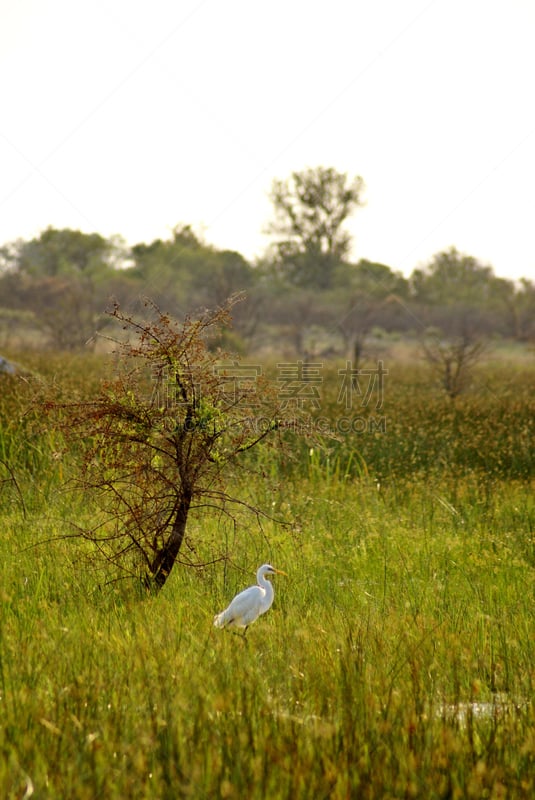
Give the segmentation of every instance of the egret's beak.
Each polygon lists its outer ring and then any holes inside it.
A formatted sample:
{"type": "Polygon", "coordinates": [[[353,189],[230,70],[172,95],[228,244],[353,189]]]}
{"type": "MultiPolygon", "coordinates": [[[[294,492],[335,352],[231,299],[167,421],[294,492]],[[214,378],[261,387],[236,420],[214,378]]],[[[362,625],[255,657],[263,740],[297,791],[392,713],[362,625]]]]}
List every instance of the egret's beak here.
{"type": "Polygon", "coordinates": [[[276,569],[274,569],[275,573],[281,575],[288,577],[287,573],[283,571],[276,569]]]}

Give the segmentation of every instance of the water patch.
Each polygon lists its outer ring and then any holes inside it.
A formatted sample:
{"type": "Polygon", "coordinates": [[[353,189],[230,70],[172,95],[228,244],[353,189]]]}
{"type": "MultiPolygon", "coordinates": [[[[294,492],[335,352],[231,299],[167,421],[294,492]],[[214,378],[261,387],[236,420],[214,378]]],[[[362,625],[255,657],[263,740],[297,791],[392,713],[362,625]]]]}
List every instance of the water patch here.
{"type": "Polygon", "coordinates": [[[436,716],[445,720],[454,721],[464,725],[469,720],[487,720],[506,717],[526,710],[530,703],[526,700],[514,700],[507,695],[502,694],[498,694],[490,701],[476,701],[462,702],[451,704],[445,704],[439,707],[436,712],[436,716]]]}

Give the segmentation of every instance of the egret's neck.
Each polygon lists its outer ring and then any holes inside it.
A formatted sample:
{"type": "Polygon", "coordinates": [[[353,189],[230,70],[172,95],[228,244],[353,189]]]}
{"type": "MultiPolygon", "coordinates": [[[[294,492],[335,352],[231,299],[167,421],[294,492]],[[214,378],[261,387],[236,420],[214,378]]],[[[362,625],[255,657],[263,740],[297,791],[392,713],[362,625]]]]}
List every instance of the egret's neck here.
{"type": "Polygon", "coordinates": [[[257,577],[258,579],[258,583],[265,592],[266,599],[272,599],[274,591],[272,583],[263,576],[260,573],[257,577]]]}

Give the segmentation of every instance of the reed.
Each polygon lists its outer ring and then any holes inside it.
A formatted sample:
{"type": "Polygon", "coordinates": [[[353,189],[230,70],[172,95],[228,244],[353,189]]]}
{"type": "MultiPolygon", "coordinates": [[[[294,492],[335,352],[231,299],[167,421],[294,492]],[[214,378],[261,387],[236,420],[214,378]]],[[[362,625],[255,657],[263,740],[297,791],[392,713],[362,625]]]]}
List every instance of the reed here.
{"type": "MultiPolygon", "coordinates": [[[[66,502],[57,477],[32,473],[32,457],[54,466],[53,443],[44,436],[27,451],[21,426],[2,433],[3,458],[16,477],[24,504],[10,482],[0,486],[1,535],[0,540],[0,794],[7,798],[244,798],[531,797],[535,794],[534,626],[535,556],[535,505],[531,473],[525,467],[522,475],[483,469],[415,469],[380,477],[360,446],[328,453],[304,447],[290,466],[273,462],[273,454],[263,454],[264,476],[250,478],[244,490],[288,525],[265,520],[262,528],[229,525],[205,513],[192,520],[198,562],[224,555],[226,559],[197,570],[179,566],[158,596],[141,597],[129,582],[106,584],[105,576],[86,566],[87,549],[65,536],[73,519],[79,522],[92,513],[90,499],[78,506],[66,502]],[[257,565],[267,560],[290,574],[277,579],[274,607],[251,627],[246,639],[212,627],[212,616],[242,587],[250,583],[257,565]]],[[[494,430],[494,459],[511,460],[515,440],[506,426],[489,428],[483,412],[473,419],[471,436],[480,443],[494,430]]],[[[413,418],[431,429],[438,411],[423,404],[413,418]]],[[[514,392],[522,420],[530,398],[514,392]]]]}

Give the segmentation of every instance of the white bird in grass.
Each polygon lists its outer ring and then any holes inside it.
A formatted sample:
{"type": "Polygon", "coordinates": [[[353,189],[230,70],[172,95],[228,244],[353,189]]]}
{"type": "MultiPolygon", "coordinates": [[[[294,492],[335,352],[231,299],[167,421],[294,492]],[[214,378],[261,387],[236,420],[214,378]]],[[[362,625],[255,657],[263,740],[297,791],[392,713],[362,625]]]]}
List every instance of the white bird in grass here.
{"type": "Polygon", "coordinates": [[[270,581],[266,580],[265,576],[277,574],[286,576],[285,572],[276,569],[268,564],[264,564],[257,570],[257,585],[251,586],[237,594],[226,609],[214,617],[214,626],[221,628],[239,628],[244,629],[244,636],[249,625],[261,615],[268,611],[274,600],[274,590],[270,581]]]}

